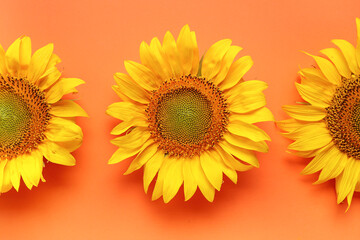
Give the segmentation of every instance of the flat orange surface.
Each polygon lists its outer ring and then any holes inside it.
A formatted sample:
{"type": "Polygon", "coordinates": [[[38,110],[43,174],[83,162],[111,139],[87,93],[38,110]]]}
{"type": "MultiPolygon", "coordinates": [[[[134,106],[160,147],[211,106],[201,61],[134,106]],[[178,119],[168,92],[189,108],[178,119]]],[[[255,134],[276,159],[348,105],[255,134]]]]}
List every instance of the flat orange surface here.
{"type": "Polygon", "coordinates": [[[234,44],[244,48],[240,55],[251,55],[255,64],[245,79],[259,79],[267,82],[269,87],[265,92],[269,107],[278,121],[287,117],[281,110],[282,105],[295,103],[299,98],[294,86],[299,66],[308,67],[315,63],[312,59],[298,50],[303,50],[315,54],[321,49],[331,47],[331,39],[342,38],[356,44],[356,32],[355,17],[360,17],[360,0],[321,1],[309,0],[294,1],[284,0],[275,1],[260,0],[242,1],[218,0],[198,1],[194,0],[170,1],[163,0],[141,1],[92,0],[82,1],[64,0],[34,1],[2,0],[0,6],[0,41],[5,49],[22,34],[32,37],[33,49],[37,49],[50,42],[55,43],[55,51],[63,61],[61,68],[65,77],[80,77],[88,83],[79,87],[80,93],[76,96],[91,118],[78,120],[84,131],[84,142],[82,147],[74,153],[78,162],[74,168],[47,163],[43,173],[47,181],[30,191],[22,183],[19,192],[13,190],[0,196],[0,240],[27,239],[78,239],[82,240],[113,239],[270,239],[284,240],[295,239],[359,239],[360,194],[355,194],[351,209],[345,214],[346,204],[337,205],[333,181],[320,185],[312,185],[318,175],[304,176],[299,174],[309,160],[297,158],[285,152],[289,141],[280,136],[273,123],[261,124],[271,137],[270,153],[258,155],[261,167],[239,175],[239,183],[235,185],[226,179],[221,192],[217,192],[213,203],[207,202],[199,192],[188,202],[184,202],[182,190],[168,205],[159,200],[152,203],[150,194],[144,195],[142,181],[142,169],[129,176],[122,176],[131,161],[107,166],[108,160],[116,148],[108,141],[113,137],[108,133],[118,122],[105,114],[106,107],[119,99],[110,87],[115,83],[111,75],[116,72],[124,72],[123,60],[139,60],[139,46],[142,40],[149,42],[154,35],[162,39],[167,29],[177,36],[182,26],[187,23],[196,33],[201,55],[213,43],[224,38],[231,38],[234,44]]]}

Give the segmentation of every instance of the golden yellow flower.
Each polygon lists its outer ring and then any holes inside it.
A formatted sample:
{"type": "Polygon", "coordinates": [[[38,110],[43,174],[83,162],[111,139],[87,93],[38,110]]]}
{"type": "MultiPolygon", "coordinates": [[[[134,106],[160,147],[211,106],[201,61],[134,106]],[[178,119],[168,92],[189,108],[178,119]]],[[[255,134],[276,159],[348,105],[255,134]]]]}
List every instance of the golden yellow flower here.
{"type": "Polygon", "coordinates": [[[61,74],[56,66],[60,61],[59,57],[53,53],[53,44],[49,44],[38,50],[32,56],[31,42],[30,38],[25,36],[16,40],[5,52],[0,44],[0,193],[8,192],[13,186],[18,191],[21,177],[29,189],[38,185],[40,180],[45,181],[42,175],[42,170],[44,166],[43,157],[54,163],[70,166],[75,165],[75,159],[70,153],[81,145],[83,135],[80,127],[75,124],[74,116],[87,116],[83,109],[72,100],[62,100],[63,95],[77,91],[75,87],[85,82],[76,78],[61,78],[61,74]]]}
{"type": "Polygon", "coordinates": [[[117,73],[113,76],[118,84],[112,87],[123,101],[112,104],[108,107],[107,114],[123,121],[110,132],[121,136],[111,141],[119,148],[109,160],[110,165],[135,156],[125,175],[144,167],[144,190],[148,191],[149,185],[157,173],[157,178],[152,197],[153,201],[163,196],[164,202],[169,202],[176,194],[183,183],[185,200],[191,199],[198,187],[207,200],[213,202],[215,190],[220,190],[223,180],[223,173],[235,183],[237,182],[237,171],[245,171],[260,165],[253,151],[268,152],[268,147],[264,140],[271,140],[264,131],[252,124],[257,122],[273,120],[272,114],[265,106],[265,98],[262,91],[267,88],[267,83],[258,80],[244,81],[243,77],[253,64],[251,57],[245,56],[233,61],[242,48],[231,45],[232,41],[228,39],[222,40],[211,46],[200,61],[195,33],[186,25],[182,29],[176,42],[170,31],[166,33],[162,45],[157,38],[153,38],[149,46],[143,41],[140,46],[141,63],[125,60],[125,67],[128,74],[117,73]]]}
{"type": "Polygon", "coordinates": [[[279,127],[285,131],[284,135],[294,141],[288,148],[295,151],[296,155],[307,158],[314,157],[304,170],[302,174],[310,174],[321,171],[317,183],[322,183],[331,179],[336,179],[337,204],[347,198],[348,206],[350,206],[354,191],[360,191],[360,18],[356,19],[358,37],[357,38],[357,48],[345,40],[337,39],[332,41],[338,48],[328,48],[320,51],[326,58],[307,54],[313,57],[319,68],[306,68],[300,70],[301,83],[296,83],[297,91],[306,102],[300,105],[290,105],[282,107],[291,118],[278,123],[279,127]]]}

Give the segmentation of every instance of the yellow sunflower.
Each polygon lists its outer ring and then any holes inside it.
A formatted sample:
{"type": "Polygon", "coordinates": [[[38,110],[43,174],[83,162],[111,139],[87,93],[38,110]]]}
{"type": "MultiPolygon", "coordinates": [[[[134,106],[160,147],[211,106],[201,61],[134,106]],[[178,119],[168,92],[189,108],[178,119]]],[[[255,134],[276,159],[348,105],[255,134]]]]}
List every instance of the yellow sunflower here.
{"type": "Polygon", "coordinates": [[[21,177],[29,189],[38,185],[40,180],[45,181],[42,175],[42,170],[44,166],[43,156],[50,162],[70,166],[75,165],[75,159],[70,153],[81,145],[83,135],[80,127],[75,124],[74,116],[87,116],[83,109],[72,100],[62,100],[63,95],[77,91],[75,87],[85,82],[76,78],[61,78],[61,74],[56,66],[60,61],[59,57],[53,53],[53,44],[49,44],[38,50],[32,56],[31,42],[30,38],[25,36],[16,40],[5,52],[0,44],[0,193],[8,192],[13,186],[18,191],[21,177]]]}
{"type": "Polygon", "coordinates": [[[148,191],[149,185],[157,174],[157,178],[152,197],[154,201],[162,196],[165,203],[169,202],[176,194],[183,183],[185,200],[191,199],[198,187],[207,200],[213,202],[215,190],[220,190],[223,180],[223,173],[235,183],[237,182],[237,171],[245,171],[260,165],[253,151],[268,152],[268,147],[264,140],[271,140],[266,133],[251,123],[273,120],[272,114],[265,106],[265,98],[262,91],[267,88],[267,84],[259,80],[243,81],[243,75],[253,66],[253,61],[248,55],[233,61],[242,48],[231,45],[232,41],[228,39],[222,40],[211,46],[200,61],[195,33],[186,24],[182,29],[176,42],[170,31],[166,33],[162,43],[154,37],[149,45],[143,41],[140,46],[141,63],[125,60],[125,67],[128,74],[117,73],[113,76],[118,84],[112,87],[123,101],[112,104],[107,109],[108,114],[123,121],[110,132],[121,136],[112,140],[113,144],[119,147],[109,161],[110,165],[136,155],[125,174],[129,174],[144,166],[144,191],[148,191]]]}
{"type": "Polygon", "coordinates": [[[306,102],[299,105],[290,105],[282,107],[291,119],[278,122],[278,126],[285,131],[284,135],[295,141],[287,147],[299,156],[309,158],[314,157],[302,172],[304,174],[310,174],[321,171],[317,183],[322,183],[331,179],[336,179],[337,204],[347,198],[348,206],[350,206],[354,191],[360,191],[360,19],[356,18],[358,36],[356,48],[345,40],[337,39],[332,41],[338,48],[328,48],[320,51],[326,58],[311,55],[317,64],[318,68],[306,68],[300,70],[301,83],[296,83],[297,91],[306,102]]]}

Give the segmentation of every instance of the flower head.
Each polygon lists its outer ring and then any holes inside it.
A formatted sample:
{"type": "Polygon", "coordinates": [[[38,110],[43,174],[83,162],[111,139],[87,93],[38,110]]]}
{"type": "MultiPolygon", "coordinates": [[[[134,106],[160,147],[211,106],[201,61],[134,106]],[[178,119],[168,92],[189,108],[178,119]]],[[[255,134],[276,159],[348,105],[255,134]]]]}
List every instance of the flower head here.
{"type": "Polygon", "coordinates": [[[294,150],[297,155],[308,158],[314,158],[303,171],[304,174],[310,174],[320,171],[319,180],[315,183],[322,183],[334,178],[336,182],[337,202],[341,203],[346,197],[349,207],[355,190],[360,191],[360,75],[360,19],[356,18],[358,36],[356,48],[345,40],[338,39],[331,41],[339,48],[329,48],[319,51],[326,57],[312,56],[317,64],[318,68],[306,68],[300,70],[301,83],[296,83],[297,90],[306,103],[299,105],[290,105],[282,107],[291,118],[278,123],[279,127],[285,131],[284,135],[295,141],[289,145],[289,150],[294,150]]]}
{"type": "Polygon", "coordinates": [[[245,171],[260,165],[253,151],[265,152],[269,150],[265,142],[271,138],[263,131],[252,123],[272,120],[272,114],[265,106],[266,102],[262,91],[267,88],[267,84],[259,80],[244,81],[243,77],[253,64],[252,60],[248,55],[233,61],[242,48],[231,45],[232,41],[228,39],[219,41],[211,46],[200,61],[195,33],[186,25],[182,29],[176,42],[170,31],[165,34],[162,44],[157,38],[153,38],[149,45],[143,41],[140,46],[141,63],[125,60],[125,67],[128,74],[116,73],[114,77],[117,84],[113,88],[123,101],[111,104],[106,113],[123,121],[112,130],[112,134],[121,136],[111,141],[119,148],[109,160],[110,164],[122,161],[130,157],[135,156],[125,175],[144,167],[144,188],[146,193],[151,182],[157,174],[157,178],[152,197],[153,201],[163,196],[164,202],[169,202],[176,194],[183,183],[185,200],[191,199],[198,187],[207,200],[213,201],[215,190],[220,190],[224,174],[235,183],[237,182],[237,171],[245,171]]]}
{"type": "Polygon", "coordinates": [[[29,189],[38,185],[40,180],[45,181],[42,175],[42,170],[44,166],[43,157],[54,163],[71,166],[75,164],[75,160],[71,153],[81,145],[83,135],[80,127],[75,124],[74,116],[87,116],[83,109],[72,100],[62,100],[63,95],[77,91],[75,87],[85,82],[76,78],[61,78],[61,74],[56,66],[60,61],[59,57],[53,53],[53,45],[49,44],[32,54],[30,38],[25,36],[18,39],[5,52],[0,44],[0,193],[7,192],[13,187],[18,191],[21,177],[29,189]]]}

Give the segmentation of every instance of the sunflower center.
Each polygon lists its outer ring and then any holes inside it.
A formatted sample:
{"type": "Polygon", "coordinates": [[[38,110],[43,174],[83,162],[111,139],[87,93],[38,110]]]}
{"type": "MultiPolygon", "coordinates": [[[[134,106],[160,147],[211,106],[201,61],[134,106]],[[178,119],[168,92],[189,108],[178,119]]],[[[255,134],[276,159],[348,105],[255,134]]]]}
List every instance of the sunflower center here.
{"type": "Polygon", "coordinates": [[[334,95],[331,105],[327,109],[327,115],[325,118],[326,123],[335,144],[342,152],[346,153],[349,157],[353,157],[360,160],[360,77],[350,79],[344,79],[342,86],[338,87],[334,95]]]}
{"type": "Polygon", "coordinates": [[[31,115],[29,110],[25,102],[15,94],[11,92],[0,90],[0,142],[2,146],[8,146],[17,143],[28,126],[30,122],[31,115]]]}
{"type": "Polygon", "coordinates": [[[37,148],[38,144],[45,138],[44,132],[50,118],[49,109],[49,105],[46,103],[44,94],[34,85],[28,82],[26,79],[10,77],[10,76],[4,77],[0,75],[0,160],[16,158],[18,156],[29,152],[33,149],[37,148]]]}
{"type": "Polygon", "coordinates": [[[181,89],[177,89],[163,96],[158,107],[158,112],[156,117],[159,125],[159,130],[162,136],[162,137],[175,140],[180,143],[186,144],[199,143],[204,137],[208,128],[210,127],[212,114],[210,102],[200,92],[193,88],[183,88],[181,89]]]}
{"type": "Polygon", "coordinates": [[[177,79],[173,79],[162,84],[157,91],[153,91],[150,103],[146,110],[148,118],[150,131],[155,141],[159,144],[159,148],[163,150],[166,154],[179,157],[191,157],[214,146],[222,137],[228,122],[228,114],[227,105],[221,92],[214,84],[201,78],[188,75],[177,79]]]}

